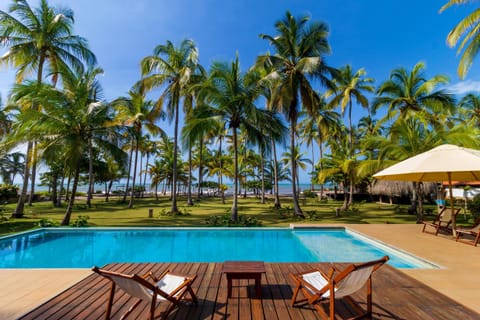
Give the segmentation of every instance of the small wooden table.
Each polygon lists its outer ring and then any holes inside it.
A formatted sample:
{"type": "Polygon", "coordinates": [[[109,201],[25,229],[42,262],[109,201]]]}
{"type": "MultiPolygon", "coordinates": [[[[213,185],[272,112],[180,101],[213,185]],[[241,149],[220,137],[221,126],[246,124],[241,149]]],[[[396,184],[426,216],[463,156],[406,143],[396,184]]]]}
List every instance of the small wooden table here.
{"type": "Polygon", "coordinates": [[[255,279],[256,294],[256,298],[261,299],[261,277],[262,273],[266,273],[264,262],[256,261],[226,261],[223,265],[222,272],[226,274],[227,279],[228,291],[228,298],[231,298],[232,290],[232,279],[255,279]]]}

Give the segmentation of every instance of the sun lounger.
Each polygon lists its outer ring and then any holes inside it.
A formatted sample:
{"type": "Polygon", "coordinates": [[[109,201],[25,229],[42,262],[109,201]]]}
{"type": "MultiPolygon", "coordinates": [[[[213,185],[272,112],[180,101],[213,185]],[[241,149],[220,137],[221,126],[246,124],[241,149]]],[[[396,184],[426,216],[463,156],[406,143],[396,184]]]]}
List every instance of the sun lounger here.
{"type": "Polygon", "coordinates": [[[150,272],[141,277],[135,274],[131,275],[119,273],[93,267],[93,271],[110,280],[112,284],[108,301],[105,319],[110,319],[110,317],[116,286],[117,286],[131,296],[140,299],[128,309],[120,318],[123,319],[137,307],[140,302],[145,300],[150,302],[150,319],[153,320],[157,303],[163,301],[167,301],[171,303],[170,307],[165,312],[162,318],[167,318],[170,313],[180,304],[186,294],[189,293],[193,302],[197,305],[197,299],[191,287],[192,282],[195,280],[196,276],[190,277],[181,276],[172,274],[167,270],[157,278],[150,272]],[[151,281],[148,280],[150,277],[151,281]]]}
{"type": "Polygon", "coordinates": [[[478,224],[474,227],[469,229],[456,229],[457,237],[456,235],[456,240],[457,242],[461,242],[473,245],[473,246],[477,246],[477,245],[480,240],[480,224],[478,224]],[[468,240],[461,237],[464,236],[472,236],[474,240],[468,240]]]}
{"type": "Polygon", "coordinates": [[[457,216],[461,209],[462,208],[453,208],[453,214],[451,207],[444,207],[441,211],[436,217],[433,222],[423,222],[424,226],[423,227],[422,232],[428,233],[436,235],[442,230],[448,232],[450,231],[450,224],[452,223],[453,217],[457,216]],[[433,229],[434,230],[429,230],[426,228],[433,229]]]}
{"type": "Polygon", "coordinates": [[[341,271],[339,271],[332,267],[326,275],[321,270],[314,270],[299,274],[289,274],[296,284],[291,302],[293,307],[298,304],[307,302],[312,305],[322,317],[324,313],[323,309],[319,304],[324,301],[329,301],[329,305],[330,319],[335,319],[335,299],[345,298],[357,309],[365,311],[349,296],[362,288],[367,284],[367,311],[356,318],[372,317],[372,273],[389,260],[389,256],[385,256],[381,259],[359,264],[351,264],[341,271]],[[297,300],[298,294],[301,291],[305,299],[297,300]]]}

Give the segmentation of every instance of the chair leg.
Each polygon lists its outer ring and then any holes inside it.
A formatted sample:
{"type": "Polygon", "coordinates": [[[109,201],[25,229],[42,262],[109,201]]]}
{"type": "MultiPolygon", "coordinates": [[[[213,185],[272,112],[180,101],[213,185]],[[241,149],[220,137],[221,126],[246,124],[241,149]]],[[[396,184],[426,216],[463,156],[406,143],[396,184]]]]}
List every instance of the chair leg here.
{"type": "Polygon", "coordinates": [[[154,320],[154,316],[156,307],[156,303],[157,297],[155,293],[152,298],[150,309],[150,320],[154,320]]]}
{"type": "Polygon", "coordinates": [[[330,307],[329,305],[330,311],[330,319],[333,320],[335,319],[335,286],[334,282],[331,282],[330,291],[330,307]]]}
{"type": "Polygon", "coordinates": [[[115,284],[112,280],[111,285],[110,293],[107,306],[105,319],[108,320],[110,319],[110,317],[113,301],[115,290],[116,285],[115,284]]]}
{"type": "Polygon", "coordinates": [[[372,279],[371,274],[367,282],[367,313],[370,318],[372,314],[372,279]]]}
{"type": "Polygon", "coordinates": [[[291,301],[291,305],[294,306],[296,302],[297,297],[300,290],[300,286],[297,284],[293,293],[291,301]]]}

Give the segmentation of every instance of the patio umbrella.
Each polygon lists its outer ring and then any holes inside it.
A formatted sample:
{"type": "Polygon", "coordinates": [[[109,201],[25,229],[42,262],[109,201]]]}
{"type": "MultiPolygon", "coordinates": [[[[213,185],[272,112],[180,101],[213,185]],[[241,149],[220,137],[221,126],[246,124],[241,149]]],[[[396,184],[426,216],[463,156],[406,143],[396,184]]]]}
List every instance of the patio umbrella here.
{"type": "MultiPolygon", "coordinates": [[[[373,175],[374,178],[382,180],[410,181],[423,182],[435,182],[448,181],[450,193],[450,203],[453,211],[454,202],[452,190],[452,180],[463,181],[471,181],[480,180],[480,151],[453,145],[445,144],[432,149],[428,151],[412,157],[400,162],[373,175]]],[[[452,224],[454,235],[456,225],[455,219],[453,219],[452,224]]]]}

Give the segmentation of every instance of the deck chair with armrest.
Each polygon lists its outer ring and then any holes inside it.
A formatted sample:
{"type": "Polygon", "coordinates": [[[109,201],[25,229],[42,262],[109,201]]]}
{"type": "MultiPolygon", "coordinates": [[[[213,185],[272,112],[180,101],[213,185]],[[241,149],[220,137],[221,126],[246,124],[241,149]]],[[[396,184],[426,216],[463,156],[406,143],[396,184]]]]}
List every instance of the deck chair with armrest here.
{"type": "Polygon", "coordinates": [[[329,302],[330,319],[335,319],[335,299],[346,299],[355,309],[360,311],[359,315],[350,319],[358,319],[372,316],[372,273],[379,268],[389,260],[389,256],[384,256],[383,258],[365,263],[355,264],[351,264],[341,271],[339,271],[332,267],[327,274],[319,270],[314,270],[299,274],[290,274],[296,286],[291,301],[293,307],[298,304],[307,302],[315,308],[322,317],[325,314],[320,304],[327,301],[329,302]],[[366,283],[367,287],[367,311],[363,310],[350,296],[352,294],[363,288],[366,283]],[[303,293],[304,299],[297,299],[300,291],[303,293]]]}
{"type": "Polygon", "coordinates": [[[191,285],[197,276],[188,277],[172,274],[168,270],[163,273],[157,278],[150,272],[143,276],[124,274],[93,267],[92,270],[111,281],[111,286],[105,319],[110,319],[115,291],[117,286],[131,296],[140,299],[135,303],[122,315],[120,319],[124,319],[129,314],[139,305],[141,301],[150,301],[150,320],[154,320],[156,307],[158,302],[167,301],[170,305],[163,314],[163,318],[167,318],[170,313],[181,303],[187,293],[190,295],[192,301],[197,304],[197,299],[192,289],[191,285]]]}
{"type": "Polygon", "coordinates": [[[456,240],[457,242],[461,242],[473,245],[473,246],[477,246],[477,245],[480,240],[480,223],[475,226],[471,228],[467,229],[456,229],[457,237],[456,235],[456,240]],[[461,237],[466,235],[467,236],[472,236],[474,240],[468,240],[461,237]]]}
{"type": "Polygon", "coordinates": [[[428,233],[436,235],[442,230],[448,232],[450,231],[450,226],[454,217],[456,218],[462,208],[453,208],[453,213],[451,207],[444,207],[441,211],[435,218],[432,222],[423,221],[424,226],[423,227],[422,232],[428,233]],[[428,230],[427,227],[431,229],[432,228],[434,230],[428,230]]]}

